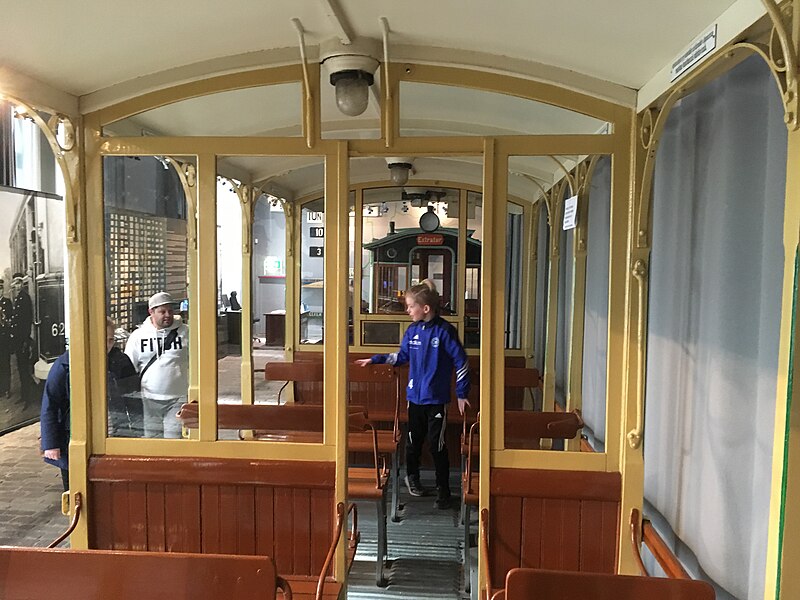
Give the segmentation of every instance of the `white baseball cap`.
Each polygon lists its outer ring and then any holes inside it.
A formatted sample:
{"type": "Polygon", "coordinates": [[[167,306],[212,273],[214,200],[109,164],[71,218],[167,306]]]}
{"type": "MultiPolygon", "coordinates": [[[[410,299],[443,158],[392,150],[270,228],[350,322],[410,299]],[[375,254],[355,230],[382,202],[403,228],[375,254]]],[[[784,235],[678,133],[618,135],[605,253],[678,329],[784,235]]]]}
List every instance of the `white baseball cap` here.
{"type": "Polygon", "coordinates": [[[159,306],[167,304],[172,304],[173,300],[170,294],[166,292],[160,292],[153,295],[149,300],[148,305],[148,309],[153,309],[159,306]]]}

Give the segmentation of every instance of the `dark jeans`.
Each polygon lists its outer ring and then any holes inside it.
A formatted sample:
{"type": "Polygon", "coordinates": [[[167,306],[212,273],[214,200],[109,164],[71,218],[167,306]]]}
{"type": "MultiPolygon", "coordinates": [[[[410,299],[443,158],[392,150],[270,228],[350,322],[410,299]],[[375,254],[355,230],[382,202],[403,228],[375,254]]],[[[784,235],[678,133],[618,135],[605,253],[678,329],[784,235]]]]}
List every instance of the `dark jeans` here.
{"type": "Polygon", "coordinates": [[[435,467],[437,487],[449,490],[449,457],[445,442],[445,434],[447,422],[447,404],[428,405],[408,404],[408,438],[406,446],[406,471],[409,476],[419,476],[419,462],[424,441],[427,437],[435,467]]]}

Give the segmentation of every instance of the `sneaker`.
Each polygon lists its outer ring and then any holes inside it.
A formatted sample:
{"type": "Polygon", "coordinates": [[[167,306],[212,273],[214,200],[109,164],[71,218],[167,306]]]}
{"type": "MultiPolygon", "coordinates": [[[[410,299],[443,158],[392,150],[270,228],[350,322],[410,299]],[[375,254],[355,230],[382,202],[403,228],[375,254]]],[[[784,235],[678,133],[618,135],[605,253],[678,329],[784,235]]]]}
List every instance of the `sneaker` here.
{"type": "Polygon", "coordinates": [[[449,489],[441,487],[437,487],[437,497],[435,503],[435,507],[438,509],[447,509],[451,507],[451,494],[449,489]]]}
{"type": "Polygon", "coordinates": [[[425,492],[420,483],[419,476],[411,475],[407,475],[405,478],[405,483],[407,487],[409,492],[411,496],[419,497],[424,496],[425,492]]]}

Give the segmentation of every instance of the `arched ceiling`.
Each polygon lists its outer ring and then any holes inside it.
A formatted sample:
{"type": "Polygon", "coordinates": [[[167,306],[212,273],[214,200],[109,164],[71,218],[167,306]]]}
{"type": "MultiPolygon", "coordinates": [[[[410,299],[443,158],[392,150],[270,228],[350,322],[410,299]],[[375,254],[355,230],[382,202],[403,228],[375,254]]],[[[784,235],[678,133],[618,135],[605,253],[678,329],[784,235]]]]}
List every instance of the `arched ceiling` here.
{"type": "Polygon", "coordinates": [[[760,5],[759,0],[617,0],[613,2],[524,0],[435,0],[376,1],[350,0],[227,0],[195,0],[190,3],[143,0],[131,3],[85,0],[79,4],[64,2],[5,2],[0,26],[0,63],[54,88],[88,100],[127,95],[159,85],[238,68],[298,60],[297,37],[290,19],[299,18],[307,32],[307,43],[312,47],[323,40],[344,34],[381,39],[380,16],[388,19],[395,58],[407,55],[438,62],[470,64],[485,62],[488,68],[523,72],[526,64],[541,74],[624,97],[624,89],[638,90],[732,4],[760,5]]]}
{"type": "MultiPolygon", "coordinates": [[[[652,83],[687,45],[714,22],[730,31],[720,37],[735,35],[764,12],[760,0],[617,0],[613,2],[522,0],[449,0],[392,2],[388,0],[289,0],[165,3],[147,0],[131,3],[86,0],[80,4],[40,2],[5,7],[0,25],[0,94],[14,86],[13,74],[23,74],[28,88],[45,87],[53,93],[72,97],[83,113],[150,91],[223,73],[299,62],[300,50],[292,18],[303,24],[310,61],[319,60],[319,43],[332,38],[382,38],[381,17],[389,23],[389,60],[476,68],[548,82],[633,107],[637,104],[637,91],[652,83]]],[[[400,89],[400,135],[409,136],[608,133],[605,122],[556,107],[499,94],[405,82],[400,89]]],[[[187,100],[143,113],[107,127],[106,135],[150,135],[301,136],[301,86],[293,84],[238,90],[187,100]]],[[[281,159],[227,157],[220,160],[220,172],[251,182],[270,180],[297,198],[322,187],[320,162],[288,157],[281,159]]],[[[335,109],[331,85],[322,85],[322,137],[363,138],[380,137],[380,80],[378,76],[368,110],[359,118],[344,117],[335,109]]],[[[482,171],[479,160],[419,158],[411,178],[480,183],[482,171]]],[[[561,177],[561,170],[551,158],[520,157],[511,168],[510,184],[526,195],[535,194],[535,180],[547,187],[561,177]]],[[[352,181],[374,181],[389,178],[383,158],[351,163],[352,181]]],[[[558,157],[566,165],[578,157],[558,157]]]]}

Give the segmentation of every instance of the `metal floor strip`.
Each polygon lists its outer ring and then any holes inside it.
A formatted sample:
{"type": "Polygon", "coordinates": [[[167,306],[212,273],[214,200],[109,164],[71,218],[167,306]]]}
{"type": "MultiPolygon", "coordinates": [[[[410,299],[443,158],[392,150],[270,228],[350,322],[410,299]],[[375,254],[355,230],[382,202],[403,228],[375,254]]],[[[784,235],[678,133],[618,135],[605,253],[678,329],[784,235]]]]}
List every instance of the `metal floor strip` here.
{"type": "MultiPolygon", "coordinates": [[[[422,497],[411,497],[403,485],[400,491],[400,502],[403,507],[399,514],[401,518],[398,523],[388,522],[388,564],[386,571],[389,586],[382,588],[375,586],[375,567],[377,539],[376,509],[372,502],[358,502],[361,541],[348,580],[347,600],[378,599],[463,600],[461,552],[463,532],[458,523],[458,479],[451,481],[451,488],[455,490],[452,509],[440,510],[434,507],[435,494],[422,497]]],[[[429,489],[433,489],[433,474],[422,472],[422,482],[429,489]]]]}

